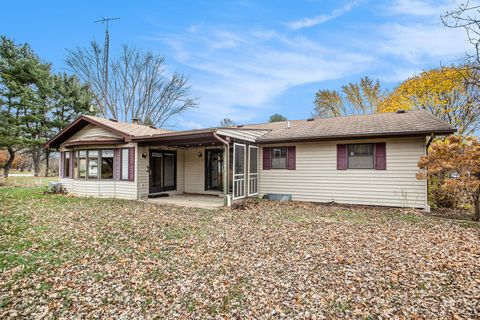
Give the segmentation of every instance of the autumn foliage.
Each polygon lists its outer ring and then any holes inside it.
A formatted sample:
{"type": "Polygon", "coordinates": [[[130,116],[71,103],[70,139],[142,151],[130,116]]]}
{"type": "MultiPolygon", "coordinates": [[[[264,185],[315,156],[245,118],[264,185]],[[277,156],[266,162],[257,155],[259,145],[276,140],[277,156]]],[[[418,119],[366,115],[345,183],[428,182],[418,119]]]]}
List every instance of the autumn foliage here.
{"type": "Polygon", "coordinates": [[[480,221],[480,142],[474,137],[451,136],[446,139],[435,141],[430,147],[428,155],[421,158],[418,165],[421,169],[425,169],[427,174],[434,175],[442,177],[441,182],[444,189],[453,193],[462,193],[468,196],[474,204],[475,208],[474,220],[480,221]]]}
{"type": "Polygon", "coordinates": [[[399,110],[423,109],[431,113],[450,124],[457,129],[459,134],[468,135],[478,129],[480,116],[480,106],[473,92],[475,90],[469,83],[468,79],[471,75],[471,69],[467,67],[443,67],[436,69],[428,70],[410,78],[402,83],[382,101],[379,109],[383,112],[393,112],[399,110]]]}

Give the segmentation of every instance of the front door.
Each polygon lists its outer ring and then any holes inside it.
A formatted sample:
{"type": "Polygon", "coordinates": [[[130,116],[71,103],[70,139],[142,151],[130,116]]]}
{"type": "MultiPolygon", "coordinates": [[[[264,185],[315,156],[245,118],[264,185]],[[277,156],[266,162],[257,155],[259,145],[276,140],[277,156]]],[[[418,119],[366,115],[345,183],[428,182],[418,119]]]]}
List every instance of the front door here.
{"type": "Polygon", "coordinates": [[[150,150],[149,183],[149,193],[156,193],[173,190],[176,190],[176,152],[174,151],[150,150]]]}
{"type": "Polygon", "coordinates": [[[205,149],[205,159],[206,163],[205,168],[205,190],[210,190],[223,191],[223,171],[224,173],[223,164],[223,150],[217,149],[205,149]]]}

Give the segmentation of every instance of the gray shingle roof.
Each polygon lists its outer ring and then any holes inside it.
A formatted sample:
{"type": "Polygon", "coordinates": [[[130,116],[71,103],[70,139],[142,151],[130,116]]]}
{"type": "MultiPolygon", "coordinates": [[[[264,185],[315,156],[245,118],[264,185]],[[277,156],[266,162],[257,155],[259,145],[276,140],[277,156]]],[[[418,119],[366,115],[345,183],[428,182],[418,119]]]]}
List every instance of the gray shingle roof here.
{"type": "Polygon", "coordinates": [[[172,132],[173,131],[165,129],[153,128],[148,126],[137,124],[122,122],[119,121],[117,122],[108,119],[87,115],[82,116],[93,120],[113,129],[124,133],[124,134],[136,137],[137,136],[160,134],[172,132]]]}
{"type": "Polygon", "coordinates": [[[417,110],[401,113],[384,113],[369,115],[362,115],[331,118],[317,118],[311,121],[303,120],[296,120],[290,121],[290,128],[288,128],[288,121],[243,126],[243,128],[260,129],[269,129],[272,130],[257,139],[258,142],[268,142],[298,140],[367,137],[386,136],[416,135],[433,133],[440,134],[449,134],[455,131],[450,125],[429,113],[423,110],[417,110]]]}

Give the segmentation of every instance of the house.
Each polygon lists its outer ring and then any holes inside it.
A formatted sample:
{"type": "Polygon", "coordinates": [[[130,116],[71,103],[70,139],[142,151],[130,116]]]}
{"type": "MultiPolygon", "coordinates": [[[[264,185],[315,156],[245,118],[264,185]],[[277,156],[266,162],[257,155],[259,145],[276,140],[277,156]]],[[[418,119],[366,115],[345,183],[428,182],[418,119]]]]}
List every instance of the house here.
{"type": "Polygon", "coordinates": [[[272,123],[181,131],[172,131],[141,125],[136,122],[126,123],[90,116],[81,116],[48,142],[45,147],[60,150],[60,180],[67,191],[76,195],[133,199],[145,199],[152,196],[170,194],[200,194],[224,196],[226,205],[231,200],[268,194],[291,195],[293,200],[353,204],[424,208],[428,210],[426,181],[417,179],[419,157],[426,154],[427,145],[435,135],[447,135],[455,132],[450,126],[429,113],[420,110],[344,117],[286,121],[272,123]]]}

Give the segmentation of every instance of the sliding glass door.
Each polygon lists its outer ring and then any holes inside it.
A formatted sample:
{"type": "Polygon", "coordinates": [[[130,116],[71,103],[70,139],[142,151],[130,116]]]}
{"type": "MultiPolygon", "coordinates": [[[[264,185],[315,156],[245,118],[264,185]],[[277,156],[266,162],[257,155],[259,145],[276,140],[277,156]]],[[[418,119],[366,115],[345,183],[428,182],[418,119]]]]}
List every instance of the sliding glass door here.
{"type": "Polygon", "coordinates": [[[149,173],[150,179],[149,186],[150,184],[149,191],[151,193],[156,193],[173,190],[176,190],[176,152],[172,151],[150,150],[150,160],[149,173]]]}

